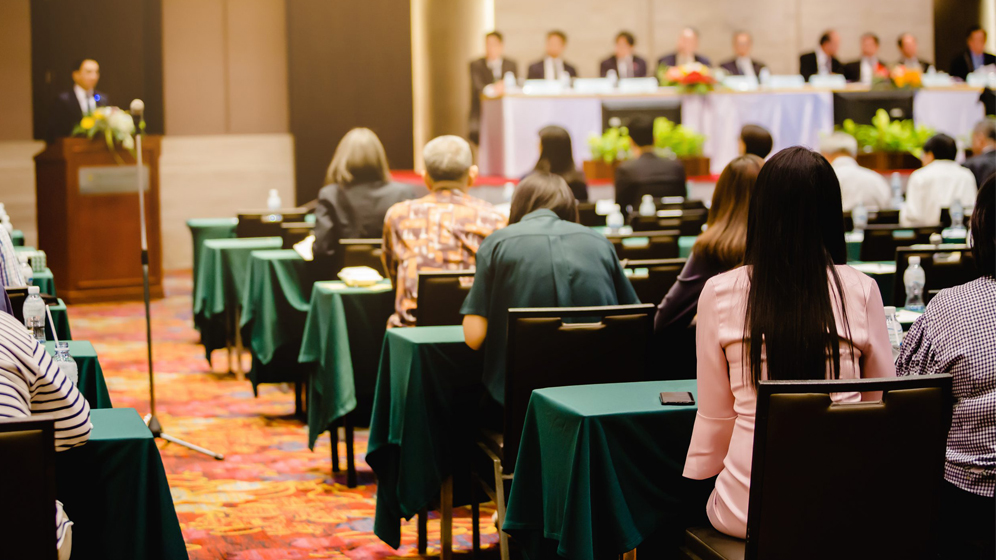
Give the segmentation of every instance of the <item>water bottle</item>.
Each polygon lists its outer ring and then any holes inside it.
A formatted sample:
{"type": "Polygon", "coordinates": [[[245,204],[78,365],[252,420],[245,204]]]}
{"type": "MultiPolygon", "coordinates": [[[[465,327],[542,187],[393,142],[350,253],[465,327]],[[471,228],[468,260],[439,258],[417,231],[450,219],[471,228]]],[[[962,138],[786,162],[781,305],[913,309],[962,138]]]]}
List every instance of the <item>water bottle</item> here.
{"type": "Polygon", "coordinates": [[[19,254],[17,257],[19,262],[18,267],[25,285],[30,287],[33,283],[33,277],[34,273],[33,269],[29,263],[27,255],[19,254]]]}
{"type": "Polygon", "coordinates": [[[517,83],[515,74],[510,71],[504,74],[503,78],[504,88],[506,93],[515,90],[517,87],[517,83]]]}
{"type": "Polygon", "coordinates": [[[606,77],[611,83],[613,87],[617,86],[619,80],[617,72],[613,68],[607,71],[606,77]]]}
{"type": "Polygon", "coordinates": [[[513,182],[510,181],[505,183],[503,191],[503,201],[506,203],[510,203],[512,199],[514,194],[514,190],[515,186],[513,182]]]}
{"type": "Polygon", "coordinates": [[[645,217],[652,217],[656,216],[656,204],[654,203],[654,199],[652,195],[647,194],[642,196],[638,211],[640,216],[645,217]]]}
{"type": "Polygon", "coordinates": [[[34,338],[38,341],[43,343],[46,339],[45,326],[45,305],[40,296],[40,291],[38,286],[28,286],[28,296],[23,305],[23,311],[24,323],[34,338]]]}
{"type": "Polygon", "coordinates": [[[853,231],[863,231],[867,228],[868,222],[868,209],[860,202],[852,209],[853,231]]]}
{"type": "Polygon", "coordinates": [[[78,385],[78,366],[76,362],[70,354],[68,341],[60,341],[55,344],[55,355],[53,360],[63,373],[72,381],[74,385],[78,385]]]}
{"type": "Polygon", "coordinates": [[[925,284],[925,273],[920,264],[921,260],[919,256],[909,256],[909,265],[904,274],[903,278],[906,291],[906,299],[905,308],[910,311],[923,312],[925,308],[923,296],[923,292],[925,284]]]}
{"type": "Polygon", "coordinates": [[[949,213],[951,220],[951,229],[960,230],[964,228],[964,208],[960,201],[956,199],[949,205],[949,213]]]}
{"type": "Polygon", "coordinates": [[[266,219],[271,222],[277,222],[282,220],[282,216],[278,213],[282,206],[282,201],[277,190],[278,189],[270,189],[267,201],[267,208],[272,212],[266,219]]]}
{"type": "Polygon", "coordinates": [[[607,225],[610,232],[614,233],[619,231],[626,223],[619,204],[614,204],[612,210],[607,217],[607,225]]]}
{"type": "Polygon", "coordinates": [[[894,360],[898,357],[903,336],[902,327],[896,316],[896,308],[893,306],[888,306],[884,308],[886,317],[887,328],[893,353],[894,360]]]}
{"type": "Polygon", "coordinates": [[[902,191],[902,182],[900,174],[897,172],[893,172],[891,176],[891,183],[890,183],[892,194],[892,199],[891,204],[893,209],[902,209],[904,202],[902,191]]]}
{"type": "Polygon", "coordinates": [[[761,70],[758,77],[760,85],[763,87],[767,87],[770,86],[771,78],[771,74],[769,69],[765,65],[761,70]]]}
{"type": "Polygon", "coordinates": [[[940,246],[943,242],[943,238],[941,234],[935,232],[930,235],[929,240],[930,245],[940,246]]]}

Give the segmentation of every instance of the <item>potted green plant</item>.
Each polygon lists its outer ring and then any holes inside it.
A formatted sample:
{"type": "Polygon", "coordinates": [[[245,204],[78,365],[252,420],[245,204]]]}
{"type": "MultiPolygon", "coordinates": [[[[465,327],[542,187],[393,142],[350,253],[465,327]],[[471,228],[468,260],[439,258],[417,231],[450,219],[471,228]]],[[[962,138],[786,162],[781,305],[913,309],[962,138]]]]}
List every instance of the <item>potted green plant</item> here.
{"type": "Polygon", "coordinates": [[[591,159],[583,162],[584,173],[588,179],[613,179],[619,162],[630,158],[632,154],[631,149],[631,140],[626,127],[610,127],[600,136],[593,134],[589,137],[589,147],[591,151],[591,159]]]}
{"type": "Polygon", "coordinates": [[[891,120],[885,109],[879,109],[873,118],[871,125],[860,125],[847,118],[840,129],[856,138],[859,146],[858,163],[867,168],[883,171],[920,168],[922,164],[919,158],[922,154],[922,148],[927,139],[934,135],[934,130],[924,126],[916,126],[912,120],[891,120]]]}
{"type": "Polygon", "coordinates": [[[676,157],[684,164],[687,177],[709,175],[709,158],[703,155],[703,147],[705,140],[705,136],[663,117],[658,117],[654,123],[654,139],[655,151],[662,157],[676,157]]]}

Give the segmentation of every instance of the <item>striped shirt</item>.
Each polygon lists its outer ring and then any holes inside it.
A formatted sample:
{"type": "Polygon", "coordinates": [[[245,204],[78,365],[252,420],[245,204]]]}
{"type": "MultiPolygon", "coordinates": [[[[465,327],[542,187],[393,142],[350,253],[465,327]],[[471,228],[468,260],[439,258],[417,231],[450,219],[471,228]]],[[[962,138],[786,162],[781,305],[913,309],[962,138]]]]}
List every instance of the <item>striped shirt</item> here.
{"type": "MultiPolygon", "coordinates": [[[[10,315],[0,312],[0,418],[20,418],[32,416],[55,419],[55,451],[63,451],[83,444],[88,440],[91,428],[88,403],[75,386],[62,372],[49,355],[43,346],[34,340],[26,328],[10,315]]],[[[57,547],[61,547],[67,529],[72,523],[64,514],[61,503],[56,502],[57,547]]]]}
{"type": "Polygon", "coordinates": [[[12,240],[5,227],[0,227],[0,260],[0,280],[2,280],[4,286],[16,287],[25,285],[25,282],[21,275],[16,254],[12,240]]]}

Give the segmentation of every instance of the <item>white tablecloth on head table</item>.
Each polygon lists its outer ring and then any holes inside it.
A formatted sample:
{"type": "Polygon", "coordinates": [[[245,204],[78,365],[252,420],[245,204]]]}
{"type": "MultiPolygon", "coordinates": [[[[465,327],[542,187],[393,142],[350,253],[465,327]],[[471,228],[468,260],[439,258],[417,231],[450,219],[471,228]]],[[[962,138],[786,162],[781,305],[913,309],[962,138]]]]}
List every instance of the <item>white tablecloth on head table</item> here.
{"type": "Polygon", "coordinates": [[[985,116],[984,107],[980,99],[980,92],[973,90],[928,90],[924,89],[918,91],[914,97],[913,114],[914,122],[932,128],[939,133],[944,133],[954,138],[964,137],[968,139],[974,126],[985,116]]]}

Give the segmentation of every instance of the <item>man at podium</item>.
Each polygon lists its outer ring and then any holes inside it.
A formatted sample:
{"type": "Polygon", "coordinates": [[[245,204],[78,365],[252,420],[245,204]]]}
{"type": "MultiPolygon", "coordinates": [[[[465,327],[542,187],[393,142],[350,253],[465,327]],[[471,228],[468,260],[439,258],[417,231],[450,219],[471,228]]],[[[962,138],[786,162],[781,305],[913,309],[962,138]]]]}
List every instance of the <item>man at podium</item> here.
{"type": "Polygon", "coordinates": [[[90,114],[98,107],[107,106],[107,100],[105,95],[95,89],[100,77],[100,70],[98,62],[89,58],[77,60],[73,67],[72,77],[74,82],[72,90],[60,93],[53,101],[49,114],[49,123],[46,141],[52,144],[57,138],[70,136],[73,130],[83,117],[90,114]]]}

